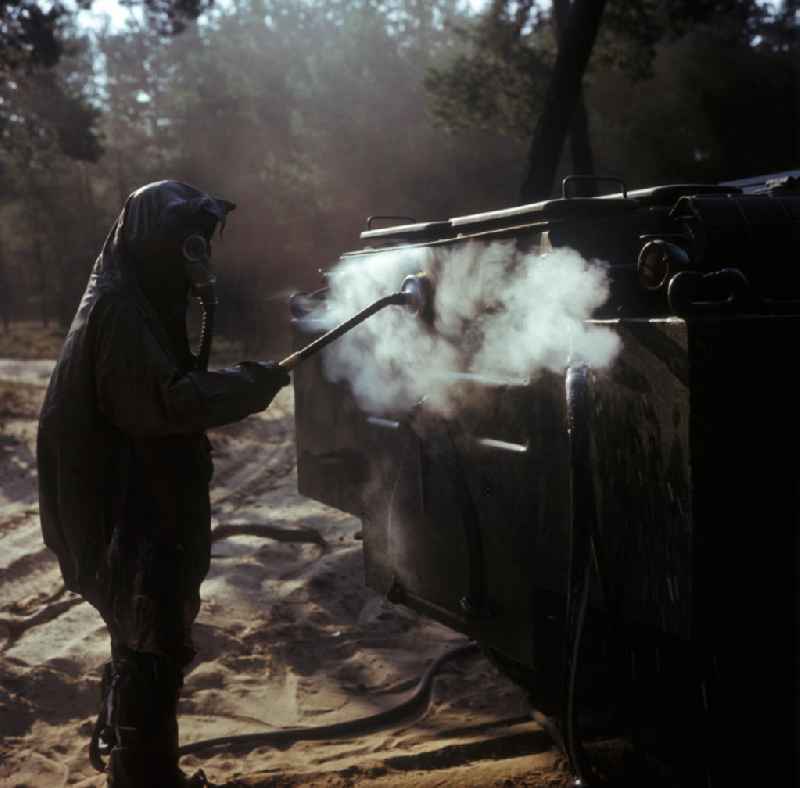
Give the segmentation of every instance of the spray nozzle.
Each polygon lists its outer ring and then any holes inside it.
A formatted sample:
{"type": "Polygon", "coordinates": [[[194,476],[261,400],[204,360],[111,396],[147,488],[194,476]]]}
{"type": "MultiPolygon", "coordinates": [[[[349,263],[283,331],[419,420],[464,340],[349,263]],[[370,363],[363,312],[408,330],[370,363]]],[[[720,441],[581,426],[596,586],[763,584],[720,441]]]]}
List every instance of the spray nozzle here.
{"type": "Polygon", "coordinates": [[[400,292],[405,296],[404,305],[410,312],[424,320],[430,320],[433,312],[433,285],[428,275],[423,272],[405,277],[401,287],[400,292]]]}

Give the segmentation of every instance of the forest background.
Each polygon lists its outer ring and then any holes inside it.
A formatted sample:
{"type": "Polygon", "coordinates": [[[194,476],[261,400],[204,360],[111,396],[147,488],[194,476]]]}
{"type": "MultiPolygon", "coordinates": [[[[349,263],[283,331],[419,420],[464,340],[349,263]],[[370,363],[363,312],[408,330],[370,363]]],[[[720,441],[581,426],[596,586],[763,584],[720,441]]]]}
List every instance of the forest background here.
{"type": "MultiPolygon", "coordinates": [[[[494,0],[482,3],[453,0],[223,0],[126,0],[124,21],[86,26],[77,12],[91,1],[74,6],[30,0],[0,0],[0,332],[20,320],[36,320],[65,332],[104,237],[130,191],[152,180],[176,178],[238,203],[222,242],[214,245],[220,292],[219,331],[250,357],[288,350],[288,296],[323,285],[320,272],[356,244],[367,215],[388,214],[432,220],[519,204],[532,136],[542,114],[571,0],[494,0]]],[[[715,182],[800,167],[800,12],[797,0],[769,3],[746,0],[607,0],[556,173],[548,193],[571,171],[623,177],[629,188],[676,182],[715,182]]]]}

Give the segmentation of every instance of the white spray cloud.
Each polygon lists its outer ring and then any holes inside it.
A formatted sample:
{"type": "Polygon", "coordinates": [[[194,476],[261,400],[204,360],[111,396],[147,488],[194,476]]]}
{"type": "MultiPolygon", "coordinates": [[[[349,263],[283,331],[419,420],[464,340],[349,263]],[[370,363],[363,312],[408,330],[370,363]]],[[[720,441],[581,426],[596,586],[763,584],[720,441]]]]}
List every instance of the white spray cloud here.
{"type": "Polygon", "coordinates": [[[325,352],[324,369],[331,381],[347,380],[361,408],[374,413],[406,410],[424,398],[426,409],[447,414],[460,401],[459,374],[468,373],[495,379],[529,379],[546,370],[562,372],[569,363],[579,361],[595,368],[608,367],[619,349],[619,338],[607,328],[583,322],[608,298],[608,283],[603,264],[586,262],[574,249],[558,249],[539,255],[518,253],[512,243],[497,242],[490,244],[471,242],[456,250],[421,247],[349,257],[330,272],[330,287],[323,319],[331,326],[344,320],[380,297],[399,289],[405,276],[422,271],[429,272],[435,284],[434,321],[432,326],[399,307],[389,307],[333,343],[325,352]]]}

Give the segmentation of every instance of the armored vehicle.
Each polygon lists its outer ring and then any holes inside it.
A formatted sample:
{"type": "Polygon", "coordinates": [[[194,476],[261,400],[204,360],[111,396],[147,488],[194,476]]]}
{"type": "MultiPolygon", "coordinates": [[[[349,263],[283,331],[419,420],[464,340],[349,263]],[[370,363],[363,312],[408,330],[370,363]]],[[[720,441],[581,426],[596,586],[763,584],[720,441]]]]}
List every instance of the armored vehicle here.
{"type": "MultiPolygon", "coordinates": [[[[426,250],[435,294],[439,255],[493,244],[531,256],[566,247],[605,265],[609,296],[586,321],[616,334],[620,350],[605,370],[578,362],[528,377],[498,378],[480,370],[440,370],[472,393],[447,413],[427,413],[424,401],[384,411],[357,401],[347,380],[330,380],[321,352],[294,372],[299,492],[363,519],[365,581],[370,587],[477,640],[504,672],[529,691],[533,705],[557,722],[571,765],[584,783],[598,777],[582,743],[597,727],[623,731],[658,778],[670,785],[796,785],[797,581],[800,502],[797,453],[799,421],[794,371],[800,337],[800,171],[727,183],[671,185],[573,198],[574,178],[565,179],[562,198],[446,220],[377,226],[372,220],[344,261],[368,271],[387,256],[426,250]]],[[[325,275],[319,291],[292,299],[294,334],[298,348],[318,336],[327,296],[325,275]]],[[[430,362],[419,352],[420,370],[430,362]]]]}

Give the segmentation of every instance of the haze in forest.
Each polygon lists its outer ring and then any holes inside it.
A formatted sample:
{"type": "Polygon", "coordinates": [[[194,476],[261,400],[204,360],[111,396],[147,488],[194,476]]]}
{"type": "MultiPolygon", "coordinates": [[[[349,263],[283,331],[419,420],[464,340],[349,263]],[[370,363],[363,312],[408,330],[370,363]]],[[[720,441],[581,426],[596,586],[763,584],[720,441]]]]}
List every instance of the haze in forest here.
{"type": "MultiPolygon", "coordinates": [[[[65,27],[66,48],[56,67],[6,70],[0,92],[0,319],[42,319],[64,327],[71,318],[105,234],[130,191],[154,179],[179,178],[238,203],[215,254],[220,286],[220,331],[252,354],[288,351],[287,293],[323,286],[319,270],[331,268],[344,250],[355,247],[367,216],[389,214],[423,221],[517,205],[531,140],[558,47],[553,11],[566,2],[548,3],[381,0],[238,0],[213,6],[177,35],[155,15],[137,11],[124,26],[65,27]]],[[[595,173],[623,177],[629,188],[663,183],[716,181],[797,167],[800,161],[798,21],[794,2],[762,4],[748,0],[687,4],[609,1],[583,83],[586,135],[595,173]]],[[[554,183],[575,169],[577,132],[565,146],[554,183]]]]}

